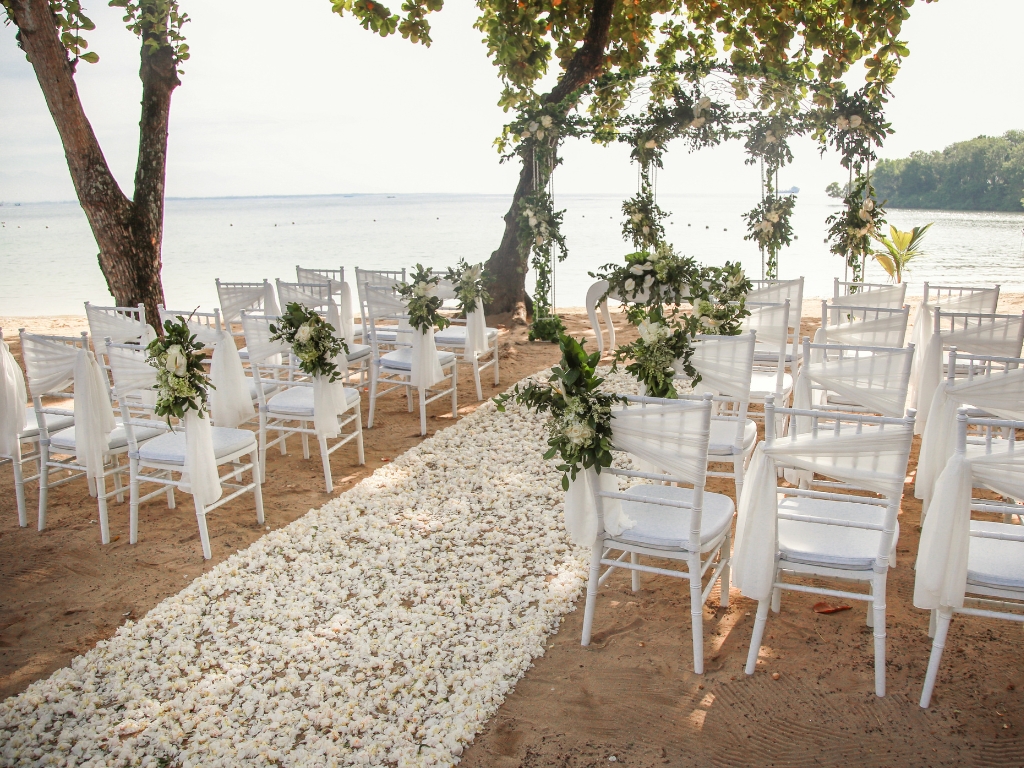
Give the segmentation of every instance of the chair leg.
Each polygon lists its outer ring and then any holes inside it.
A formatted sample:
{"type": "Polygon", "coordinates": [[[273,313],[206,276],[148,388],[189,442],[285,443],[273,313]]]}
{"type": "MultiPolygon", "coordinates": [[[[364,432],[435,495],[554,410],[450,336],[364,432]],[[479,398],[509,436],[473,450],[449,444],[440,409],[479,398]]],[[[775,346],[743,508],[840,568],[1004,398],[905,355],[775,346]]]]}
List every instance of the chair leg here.
{"type": "Polygon", "coordinates": [[[138,459],[129,458],[129,492],[130,524],[129,543],[133,545],[137,543],[138,537],[138,523],[139,501],[140,486],[138,476],[138,459]]]}
{"type": "Polygon", "coordinates": [[[209,560],[212,558],[212,553],[206,518],[206,512],[204,507],[200,503],[195,503],[196,513],[204,559],[209,560]]]}
{"type": "Polygon", "coordinates": [[[258,450],[254,449],[250,454],[250,460],[253,465],[251,472],[254,486],[253,490],[254,494],[257,517],[257,522],[262,525],[265,521],[261,483],[261,473],[258,454],[258,450]]]}
{"type": "Polygon", "coordinates": [[[407,409],[409,413],[413,412],[412,388],[409,384],[405,387],[407,396],[407,409]]]}
{"type": "Polygon", "coordinates": [[[886,573],[876,575],[873,585],[874,627],[875,677],[876,696],[884,698],[886,690],[886,614],[886,573]]]}
{"type": "Polygon", "coordinates": [[[367,427],[372,429],[373,425],[376,399],[377,381],[378,371],[376,365],[372,365],[370,373],[370,384],[368,416],[368,420],[367,427]]]}
{"type": "Polygon", "coordinates": [[[493,358],[494,362],[493,366],[494,372],[494,385],[498,386],[500,382],[499,371],[499,362],[500,358],[499,349],[499,338],[501,337],[496,336],[493,351],[493,358]]]}
{"type": "MultiPolygon", "coordinates": [[[[452,419],[458,419],[458,367],[457,362],[453,362],[451,375],[452,379],[451,385],[452,387],[452,419]]],[[[477,380],[478,393],[479,391],[479,377],[477,380]]]]}
{"type": "Polygon", "coordinates": [[[703,674],[704,670],[703,647],[703,612],[700,552],[691,554],[688,566],[690,575],[690,587],[691,617],[693,644],[694,670],[695,674],[703,674]]]}
{"type": "Polygon", "coordinates": [[[583,628],[581,646],[588,646],[590,642],[600,574],[600,563],[603,552],[603,542],[599,537],[592,549],[589,578],[587,588],[583,628]]]}
{"type": "MultiPolygon", "coordinates": [[[[114,487],[117,491],[116,495],[116,499],[119,504],[124,502],[124,498],[122,482],[120,471],[115,471],[112,476],[114,487]]],[[[112,461],[115,468],[119,468],[119,459],[116,455],[112,457],[112,461]]]]}
{"type": "Polygon", "coordinates": [[[108,515],[107,502],[105,488],[105,477],[101,474],[96,480],[96,485],[99,510],[99,517],[101,537],[101,542],[105,545],[110,543],[110,539],[108,515]]]}
{"type": "Polygon", "coordinates": [[[745,672],[748,676],[754,674],[757,660],[763,637],[769,609],[769,601],[763,600],[758,603],[754,626],[745,669],[745,672]]]}
{"type": "Polygon", "coordinates": [[[327,438],[322,435],[318,435],[318,438],[324,471],[326,489],[327,493],[333,493],[333,482],[330,461],[330,455],[328,452],[327,438]]]}
{"type": "Polygon", "coordinates": [[[731,534],[727,534],[719,555],[720,558],[725,558],[726,562],[723,568],[720,578],[720,606],[726,609],[729,605],[731,580],[731,534]]]}
{"type": "MultiPolygon", "coordinates": [[[[175,486],[168,486],[167,493],[167,500],[168,508],[172,510],[176,508],[175,486]]],[[[173,479],[173,473],[170,471],[165,471],[162,475],[168,479],[173,479]]]]}
{"type": "MultiPolygon", "coordinates": [[[[866,604],[866,626],[870,628],[874,628],[874,610],[873,601],[868,601],[866,604]]],[[[872,596],[874,593],[874,585],[872,582],[869,586],[872,596]]]]}
{"type": "MultiPolygon", "coordinates": [[[[631,587],[633,592],[639,592],[641,588],[640,581],[641,583],[641,573],[637,570],[631,570],[631,587]]],[[[639,553],[631,552],[630,555],[630,562],[635,565],[639,563],[639,553]]]]}
{"type": "MultiPolygon", "coordinates": [[[[310,456],[309,449],[309,435],[302,431],[301,436],[304,460],[309,460],[310,456]]],[[[300,421],[300,427],[306,430],[308,422],[304,421],[300,421]]]]}
{"type": "Polygon", "coordinates": [[[12,457],[18,519],[20,527],[27,527],[27,516],[24,483],[22,465],[22,454],[20,441],[16,441],[12,457]]]}
{"type": "Polygon", "coordinates": [[[361,466],[365,464],[365,458],[361,412],[358,404],[356,407],[355,422],[357,453],[358,464],[361,466]]]}
{"type": "Polygon", "coordinates": [[[938,613],[934,639],[928,665],[920,702],[921,708],[928,708],[937,678],[937,673],[940,666],[948,631],[953,612],[943,609],[938,611],[933,611],[933,615],[938,613]]]}
{"type": "MultiPolygon", "coordinates": [[[[426,417],[425,388],[421,386],[417,387],[419,400],[419,407],[421,430],[421,436],[425,436],[427,432],[426,417]]],[[[412,410],[410,405],[410,411],[412,410]]]]}
{"type": "Polygon", "coordinates": [[[930,611],[929,627],[927,633],[928,637],[934,639],[936,634],[937,622],[937,610],[934,609],[930,611]]]}
{"type": "Polygon", "coordinates": [[[48,446],[41,443],[40,448],[40,465],[39,490],[37,531],[41,531],[45,530],[48,495],[49,464],[48,466],[49,454],[48,446]]]}
{"type": "Polygon", "coordinates": [[[741,455],[733,455],[734,478],[735,492],[735,499],[738,506],[742,492],[744,479],[744,457],[741,455]]]}
{"type": "Polygon", "coordinates": [[[482,388],[480,376],[479,359],[475,356],[472,362],[473,370],[473,374],[477,398],[478,402],[483,400],[482,392],[482,388]]]}
{"type": "Polygon", "coordinates": [[[774,588],[772,593],[771,602],[771,609],[773,613],[779,613],[781,609],[781,589],[777,588],[774,588]]]}
{"type": "Polygon", "coordinates": [[[259,415],[259,463],[262,483],[266,481],[266,466],[267,444],[267,419],[265,411],[261,409],[259,415]]]}

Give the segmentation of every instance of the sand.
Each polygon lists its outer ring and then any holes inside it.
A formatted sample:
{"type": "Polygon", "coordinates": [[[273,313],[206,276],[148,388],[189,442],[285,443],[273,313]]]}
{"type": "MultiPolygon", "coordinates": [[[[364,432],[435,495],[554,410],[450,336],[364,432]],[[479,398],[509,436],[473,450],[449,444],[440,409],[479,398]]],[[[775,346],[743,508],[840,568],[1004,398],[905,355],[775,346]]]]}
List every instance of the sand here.
{"type": "MultiPolygon", "coordinates": [[[[1020,662],[1022,628],[1007,622],[961,617],[954,621],[931,709],[916,706],[928,658],[927,614],[912,607],[913,560],[918,544],[920,506],[911,493],[916,444],[901,512],[898,565],[889,575],[887,697],[878,700],[873,689],[873,648],[863,606],[830,615],[811,610],[820,597],[785,593],[780,614],[770,616],[757,673],[751,678],[742,674],[756,605],[733,591],[728,609],[715,591],[704,610],[706,675],[693,675],[688,592],[683,581],[645,575],[640,593],[631,592],[627,575],[616,573],[600,592],[591,647],[581,648],[582,607],[567,616],[541,656],[462,757],[463,766],[746,765],[922,765],[1024,765],[1024,671],[1020,662]]],[[[139,544],[127,545],[127,504],[111,506],[111,545],[100,546],[95,503],[80,482],[51,491],[47,531],[17,527],[10,470],[0,471],[0,696],[14,695],[110,635],[129,617],[138,617],[221,560],[263,535],[249,497],[237,499],[209,517],[214,559],[203,561],[190,500],[182,499],[173,511],[158,499],[141,507],[139,544]]],[[[279,528],[327,500],[315,445],[310,461],[302,460],[297,439],[288,457],[270,451],[264,494],[268,527],[279,528]]],[[[349,445],[331,457],[337,493],[420,441],[417,415],[405,412],[404,397],[383,398],[376,426],[365,433],[367,465],[358,468],[349,445]]],[[[512,327],[503,332],[502,384],[495,389],[485,377],[485,398],[524,376],[558,361],[557,345],[526,342],[524,329],[512,327]]],[[[84,318],[0,318],[6,330],[22,325],[43,332],[70,333],[84,327],[84,318]]],[[[431,432],[453,423],[443,400],[428,409],[431,432]]],[[[460,415],[477,407],[468,376],[460,376],[460,415]]],[[[571,332],[592,336],[584,312],[572,311],[566,320],[571,332]]],[[[821,304],[809,299],[804,306],[804,333],[812,332],[821,304]]],[[[999,311],[1021,311],[1024,296],[1007,296],[999,311]]],[[[708,489],[733,495],[732,481],[711,479],[708,489]]],[[[634,337],[616,312],[616,324],[625,341],[634,337]]],[[[37,494],[29,490],[30,518],[37,494]]]]}

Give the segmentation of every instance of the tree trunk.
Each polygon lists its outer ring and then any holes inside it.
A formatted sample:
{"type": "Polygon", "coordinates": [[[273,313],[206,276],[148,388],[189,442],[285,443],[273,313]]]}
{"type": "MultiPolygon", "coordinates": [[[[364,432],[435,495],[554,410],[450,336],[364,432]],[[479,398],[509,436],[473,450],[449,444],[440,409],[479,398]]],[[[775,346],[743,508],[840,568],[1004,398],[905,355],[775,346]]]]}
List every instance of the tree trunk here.
{"type": "MultiPolygon", "coordinates": [[[[525,281],[529,258],[529,244],[521,241],[519,235],[519,209],[522,198],[547,183],[549,173],[541,169],[541,177],[534,183],[532,163],[524,162],[510,208],[504,217],[505,229],[500,246],[490,257],[485,268],[492,278],[489,288],[491,299],[488,311],[494,313],[513,312],[513,322],[525,324],[527,320],[528,300],[525,287],[525,281]]],[[[604,53],[607,45],[614,0],[594,0],[588,30],[583,44],[574,55],[554,89],[542,97],[543,103],[558,103],[600,75],[603,69],[604,53]]]]}
{"type": "Polygon", "coordinates": [[[159,330],[157,305],[164,301],[160,275],[168,116],[172,91],[179,84],[172,50],[165,46],[150,51],[142,44],[140,76],[143,83],[142,114],[134,201],[127,198],[113,177],[81,102],[74,79],[75,63],[69,60],[47,0],[10,0],[8,6],[13,23],[19,28],[18,40],[32,66],[61,139],[74,187],[99,248],[98,261],[117,306],[146,305],[147,320],[159,330]]]}

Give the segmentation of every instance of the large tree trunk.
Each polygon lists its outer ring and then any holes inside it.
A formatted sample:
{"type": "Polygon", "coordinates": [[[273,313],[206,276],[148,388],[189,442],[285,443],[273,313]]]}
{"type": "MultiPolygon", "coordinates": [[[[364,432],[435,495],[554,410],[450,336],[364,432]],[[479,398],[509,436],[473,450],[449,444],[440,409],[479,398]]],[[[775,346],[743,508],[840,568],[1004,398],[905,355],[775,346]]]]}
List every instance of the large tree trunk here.
{"type": "MultiPolygon", "coordinates": [[[[521,241],[519,235],[519,207],[522,199],[536,188],[544,187],[548,180],[548,171],[540,168],[540,178],[534,179],[532,163],[524,162],[510,208],[504,217],[505,229],[499,248],[493,252],[486,264],[486,269],[493,279],[488,289],[492,300],[487,311],[497,313],[512,312],[514,322],[526,323],[528,304],[525,281],[529,258],[529,244],[521,241]]],[[[594,0],[587,33],[583,44],[575,54],[553,90],[541,97],[545,103],[557,103],[602,74],[605,50],[615,0],[594,0]]]]}
{"type": "Polygon", "coordinates": [[[81,102],[74,78],[74,66],[61,42],[48,0],[9,0],[11,16],[19,31],[18,40],[32,66],[63,144],[72,181],[100,251],[97,257],[110,291],[119,306],[145,305],[149,323],[159,328],[157,305],[164,301],[160,275],[168,118],[171,94],[179,82],[171,49],[165,46],[150,51],[142,44],[140,76],[143,84],[142,113],[134,202],[124,195],[111,172],[81,102]]]}

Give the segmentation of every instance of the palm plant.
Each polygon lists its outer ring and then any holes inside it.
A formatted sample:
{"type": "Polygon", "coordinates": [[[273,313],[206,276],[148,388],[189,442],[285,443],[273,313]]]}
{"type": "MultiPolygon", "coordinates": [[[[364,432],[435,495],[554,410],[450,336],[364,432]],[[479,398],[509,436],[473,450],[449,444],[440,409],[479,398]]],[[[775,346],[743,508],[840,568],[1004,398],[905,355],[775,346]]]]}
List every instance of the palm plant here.
{"type": "Polygon", "coordinates": [[[908,231],[902,231],[891,225],[889,239],[883,235],[875,235],[875,239],[885,246],[885,251],[875,251],[873,255],[876,260],[896,283],[902,283],[903,274],[910,262],[917,257],[924,255],[921,245],[925,234],[933,223],[929,224],[919,227],[915,227],[908,231]]]}

